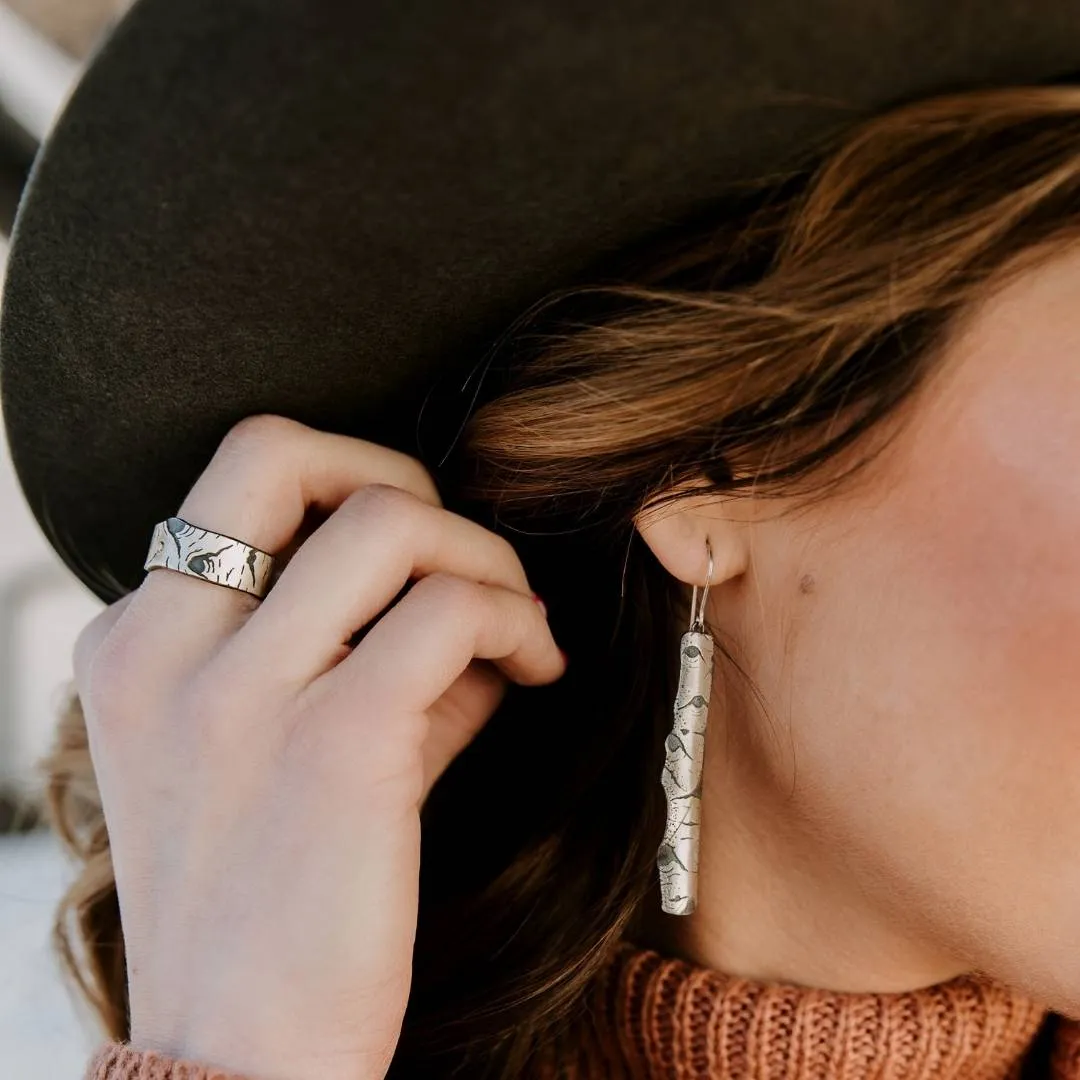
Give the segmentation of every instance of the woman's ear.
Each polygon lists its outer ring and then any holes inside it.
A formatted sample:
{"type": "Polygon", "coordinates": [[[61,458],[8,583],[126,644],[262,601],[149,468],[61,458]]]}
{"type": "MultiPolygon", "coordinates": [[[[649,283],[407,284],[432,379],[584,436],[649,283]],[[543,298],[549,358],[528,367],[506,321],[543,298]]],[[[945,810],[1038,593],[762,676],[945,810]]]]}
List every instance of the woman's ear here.
{"type": "Polygon", "coordinates": [[[749,523],[737,511],[739,500],[713,495],[691,495],[651,511],[641,511],[635,517],[635,523],[645,542],[668,572],[688,585],[705,586],[711,546],[713,567],[709,585],[713,586],[743,573],[749,565],[749,523]]]}

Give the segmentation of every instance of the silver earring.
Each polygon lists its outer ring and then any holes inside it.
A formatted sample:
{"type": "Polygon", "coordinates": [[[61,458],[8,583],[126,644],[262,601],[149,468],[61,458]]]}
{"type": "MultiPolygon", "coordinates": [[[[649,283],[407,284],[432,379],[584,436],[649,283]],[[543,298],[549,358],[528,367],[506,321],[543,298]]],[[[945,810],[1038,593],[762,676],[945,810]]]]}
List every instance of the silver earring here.
{"type": "Polygon", "coordinates": [[[668,914],[689,915],[697,908],[697,898],[702,772],[705,734],[712,677],[714,642],[703,622],[706,598],[713,571],[711,546],[707,538],[708,570],[700,606],[696,612],[698,586],[693,586],[690,626],[680,640],[680,677],[674,705],[674,724],[665,742],[666,756],[661,781],[667,800],[667,818],[664,836],[657,853],[657,858],[663,911],[668,914]]]}

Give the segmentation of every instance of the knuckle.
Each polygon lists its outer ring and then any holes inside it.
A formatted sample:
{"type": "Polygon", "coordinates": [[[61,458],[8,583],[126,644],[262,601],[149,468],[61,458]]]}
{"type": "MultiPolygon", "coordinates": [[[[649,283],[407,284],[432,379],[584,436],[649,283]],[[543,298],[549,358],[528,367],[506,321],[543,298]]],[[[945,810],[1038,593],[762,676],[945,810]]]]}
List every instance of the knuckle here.
{"type": "Polygon", "coordinates": [[[405,455],[406,469],[406,478],[411,480],[410,486],[413,490],[422,491],[427,491],[436,506],[443,507],[442,499],[434,475],[419,459],[409,455],[405,455]]]}
{"type": "Polygon", "coordinates": [[[212,661],[200,669],[192,673],[185,681],[178,695],[178,700],[182,701],[185,712],[193,716],[204,717],[218,709],[227,710],[229,705],[228,698],[229,682],[224,682],[218,677],[217,666],[212,661]]]}
{"type": "Polygon", "coordinates": [[[268,734],[278,727],[278,717],[286,706],[285,700],[274,693],[272,688],[261,686],[251,673],[241,673],[213,661],[190,672],[179,682],[172,685],[168,695],[168,711],[175,721],[175,727],[183,732],[194,758],[216,771],[225,763],[237,761],[237,753],[243,753],[250,762],[258,752],[271,752],[276,740],[268,734]],[[251,739],[257,729],[259,733],[258,750],[251,739]]]}
{"type": "Polygon", "coordinates": [[[413,495],[399,487],[381,482],[375,482],[364,485],[353,492],[345,499],[340,508],[347,516],[361,518],[368,522],[373,518],[392,520],[399,522],[414,515],[416,500],[413,495]]]}
{"type": "MultiPolygon", "coordinates": [[[[298,452],[295,445],[303,425],[274,414],[254,414],[243,419],[232,427],[221,441],[204,476],[216,475],[219,483],[228,476],[230,482],[238,486],[253,483],[264,494],[282,489],[290,482],[298,452]]],[[[186,512],[188,505],[186,500],[179,516],[186,512]]]]}
{"type": "Polygon", "coordinates": [[[278,414],[266,413],[259,413],[244,417],[231,427],[222,441],[222,445],[232,449],[238,447],[244,449],[269,445],[275,445],[284,439],[294,438],[303,426],[296,421],[278,414]]]}
{"type": "Polygon", "coordinates": [[[175,691],[174,706],[185,727],[206,754],[216,748],[225,749],[227,738],[251,702],[244,700],[241,685],[219,678],[215,666],[211,665],[193,674],[175,691]]]}
{"type": "Polygon", "coordinates": [[[225,714],[238,716],[243,713],[262,714],[273,708],[287,696],[276,679],[261,666],[252,663],[241,638],[234,636],[218,648],[210,658],[188,672],[184,681],[184,698],[198,706],[200,712],[216,711],[225,714]]]}
{"type": "Polygon", "coordinates": [[[525,569],[518,552],[511,541],[504,536],[494,532],[489,533],[494,539],[493,541],[496,546],[501,548],[505,554],[508,565],[516,566],[521,572],[523,577],[526,577],[525,569]]]}
{"type": "Polygon", "coordinates": [[[485,613],[487,606],[486,594],[482,586],[477,582],[442,571],[436,571],[425,576],[414,586],[414,590],[420,590],[425,605],[445,612],[459,618],[476,619],[485,613]]]}

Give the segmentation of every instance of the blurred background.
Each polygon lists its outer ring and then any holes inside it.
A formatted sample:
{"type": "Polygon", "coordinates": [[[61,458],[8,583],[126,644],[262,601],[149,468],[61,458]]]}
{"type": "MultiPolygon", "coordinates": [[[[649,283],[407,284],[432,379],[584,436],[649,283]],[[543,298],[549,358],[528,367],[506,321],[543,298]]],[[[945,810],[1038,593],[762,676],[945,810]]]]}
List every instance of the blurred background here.
{"type": "MultiPolygon", "coordinates": [[[[102,1036],[91,1013],[65,982],[49,941],[54,908],[74,869],[42,821],[42,783],[34,767],[49,745],[62,693],[72,676],[71,651],[78,632],[104,605],[65,567],[49,545],[25,503],[12,467],[5,436],[0,457],[0,654],[0,1078],[15,1080],[80,1080],[89,1054],[102,1036]]],[[[127,6],[129,0],[0,0],[0,306],[7,243],[18,201],[31,161],[85,64],[127,6]]]]}

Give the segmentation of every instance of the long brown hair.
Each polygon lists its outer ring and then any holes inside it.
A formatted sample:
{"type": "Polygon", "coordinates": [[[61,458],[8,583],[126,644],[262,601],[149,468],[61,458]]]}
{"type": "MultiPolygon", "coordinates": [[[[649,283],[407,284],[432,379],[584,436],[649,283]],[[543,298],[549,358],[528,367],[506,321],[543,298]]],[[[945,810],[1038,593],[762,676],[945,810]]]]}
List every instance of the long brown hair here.
{"type": "MultiPolygon", "coordinates": [[[[391,1076],[522,1077],[541,1047],[557,1045],[581,1006],[587,987],[645,903],[656,903],[655,856],[666,809],[659,780],[675,680],[675,646],[685,624],[687,587],[665,574],[635,534],[635,515],[661,508],[688,486],[720,495],[797,493],[819,497],[872,460],[873,438],[925,382],[957,320],[1012,274],[1067,247],[1080,231],[1080,87],[983,89],[904,105],[854,127],[804,170],[735,194],[717,215],[655,246],[618,279],[561,291],[518,322],[485,363],[486,386],[449,462],[437,463],[446,503],[512,535],[527,569],[533,544],[566,558],[534,583],[548,602],[553,632],[572,657],[565,677],[547,687],[511,687],[496,715],[440,780],[424,808],[421,899],[412,994],[391,1076]]],[[[55,829],[84,865],[56,914],[55,941],[68,969],[113,1038],[129,1034],[124,951],[108,843],[78,698],[71,693],[47,760],[49,811],[55,829]]],[[[734,652],[722,644],[719,680],[739,673],[734,652]]]]}

